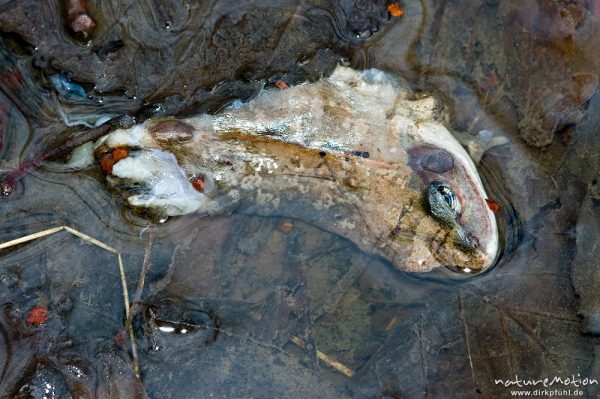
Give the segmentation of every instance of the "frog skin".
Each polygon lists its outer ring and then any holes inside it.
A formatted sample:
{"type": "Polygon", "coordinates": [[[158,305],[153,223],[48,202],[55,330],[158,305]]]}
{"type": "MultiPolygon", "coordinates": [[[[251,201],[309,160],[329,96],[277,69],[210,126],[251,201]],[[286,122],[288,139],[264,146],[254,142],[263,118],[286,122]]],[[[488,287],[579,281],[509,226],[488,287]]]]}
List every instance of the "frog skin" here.
{"type": "Polygon", "coordinates": [[[417,96],[399,77],[374,69],[360,71],[338,66],[331,77],[282,89],[267,88],[247,103],[236,102],[216,115],[203,115],[182,119],[172,117],[151,119],[127,129],[117,129],[93,143],[89,143],[73,152],[71,162],[78,165],[100,160],[123,148],[128,155],[116,161],[105,177],[109,185],[123,194],[128,205],[162,217],[199,213],[209,215],[237,211],[261,215],[297,218],[349,239],[366,252],[387,258],[397,269],[412,272],[426,272],[438,267],[451,266],[467,271],[483,271],[494,263],[498,250],[498,235],[495,216],[486,203],[487,195],[472,160],[446,127],[435,118],[435,100],[431,97],[417,96]]]}

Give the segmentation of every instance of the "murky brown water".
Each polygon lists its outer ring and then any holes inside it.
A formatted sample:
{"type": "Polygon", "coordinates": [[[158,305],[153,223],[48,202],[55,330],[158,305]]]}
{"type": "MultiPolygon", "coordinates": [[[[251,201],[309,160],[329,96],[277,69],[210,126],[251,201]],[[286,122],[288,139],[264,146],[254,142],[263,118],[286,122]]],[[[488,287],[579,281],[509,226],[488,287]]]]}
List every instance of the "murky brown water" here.
{"type": "MultiPolygon", "coordinates": [[[[86,39],[74,34],[66,12],[70,2],[0,1],[0,169],[14,180],[12,195],[0,199],[0,243],[58,226],[67,226],[92,237],[120,253],[131,309],[128,327],[118,255],[65,231],[0,251],[0,397],[155,397],[428,397],[439,398],[510,397],[510,389],[495,383],[494,379],[600,378],[600,367],[595,358],[600,330],[599,191],[600,146],[597,85],[599,9],[596,1],[405,1],[402,17],[389,16],[386,1],[232,2],[87,1],[86,7],[96,26],[86,39]],[[302,222],[243,214],[206,218],[185,216],[157,225],[129,211],[104,187],[99,170],[68,172],[58,161],[40,162],[61,143],[73,143],[104,116],[184,115],[216,111],[233,100],[253,97],[263,85],[283,80],[291,84],[328,74],[339,61],[357,68],[376,67],[404,76],[417,88],[440,98],[442,116],[467,146],[485,129],[508,141],[485,152],[479,165],[490,195],[500,203],[504,253],[494,269],[470,279],[450,271],[421,275],[401,274],[383,260],[362,254],[352,243],[302,222]]],[[[598,397],[598,384],[580,387],[583,397],[598,397]]]]}

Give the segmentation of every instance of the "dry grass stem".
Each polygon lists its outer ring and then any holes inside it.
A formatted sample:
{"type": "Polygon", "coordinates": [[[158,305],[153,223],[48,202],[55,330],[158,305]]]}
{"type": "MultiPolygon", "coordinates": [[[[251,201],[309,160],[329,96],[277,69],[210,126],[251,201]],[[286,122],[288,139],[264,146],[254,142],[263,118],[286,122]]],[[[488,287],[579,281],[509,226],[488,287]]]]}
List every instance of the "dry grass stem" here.
{"type": "Polygon", "coordinates": [[[0,250],[31,241],[40,238],[57,233],[58,232],[63,231],[65,226],[61,226],[59,227],[53,228],[25,236],[0,244],[0,250]]]}
{"type": "Polygon", "coordinates": [[[84,240],[101,248],[113,253],[117,253],[117,250],[103,243],[96,239],[78,231],[71,228],[67,226],[63,226],[65,230],[74,235],[79,237],[84,240]]]}
{"type": "MultiPolygon", "coordinates": [[[[341,363],[333,359],[322,352],[316,349],[317,358],[322,361],[329,366],[348,377],[353,377],[354,372],[347,367],[341,363]]],[[[297,336],[293,336],[290,341],[302,349],[306,349],[305,343],[297,336]]]]}

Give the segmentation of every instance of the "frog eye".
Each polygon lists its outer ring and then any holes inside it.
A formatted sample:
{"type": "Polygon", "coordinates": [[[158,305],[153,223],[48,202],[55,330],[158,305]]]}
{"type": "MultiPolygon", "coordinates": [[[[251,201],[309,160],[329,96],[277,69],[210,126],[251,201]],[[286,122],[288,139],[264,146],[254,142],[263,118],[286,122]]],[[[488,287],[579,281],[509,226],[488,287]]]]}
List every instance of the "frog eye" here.
{"type": "Polygon", "coordinates": [[[445,223],[453,223],[460,214],[461,210],[461,206],[457,196],[451,187],[441,182],[433,182],[429,187],[427,193],[427,200],[432,216],[445,223]]]}
{"type": "Polygon", "coordinates": [[[448,186],[442,183],[435,182],[434,185],[436,189],[446,203],[458,216],[461,211],[461,206],[459,201],[456,195],[452,189],[448,186]]]}

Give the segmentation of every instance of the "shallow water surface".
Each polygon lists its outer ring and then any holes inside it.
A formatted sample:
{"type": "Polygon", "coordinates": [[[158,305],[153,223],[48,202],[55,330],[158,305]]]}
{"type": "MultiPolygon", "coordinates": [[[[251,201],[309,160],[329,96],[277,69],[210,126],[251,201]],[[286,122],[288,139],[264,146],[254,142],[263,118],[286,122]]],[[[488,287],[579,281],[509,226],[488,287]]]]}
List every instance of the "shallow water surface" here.
{"type": "MultiPolygon", "coordinates": [[[[510,390],[494,380],[580,377],[600,380],[600,367],[595,358],[599,334],[598,261],[600,140],[598,135],[597,52],[598,7],[595,2],[525,1],[517,5],[494,1],[405,1],[402,16],[392,16],[385,1],[231,2],[86,1],[85,6],[96,27],[85,34],[75,32],[67,9],[77,2],[0,1],[0,171],[11,178],[10,195],[0,197],[0,243],[63,225],[86,236],[64,230],[0,250],[0,397],[152,397],[340,397],[441,398],[510,397],[510,390]],[[503,252],[494,268],[474,277],[447,269],[427,274],[400,273],[384,260],[361,252],[351,242],[298,220],[262,217],[243,213],[210,217],[182,216],[159,224],[131,211],[105,187],[99,168],[75,172],[64,167],[64,154],[108,118],[125,114],[141,120],[152,115],[184,115],[218,111],[233,101],[251,99],[264,85],[293,84],[328,75],[339,62],[358,68],[377,67],[403,76],[418,90],[437,96],[440,117],[467,148],[483,146],[481,130],[491,131],[501,144],[475,153],[488,194],[501,206],[498,216],[503,252]]],[[[580,387],[583,397],[598,397],[598,384],[580,387]]]]}

